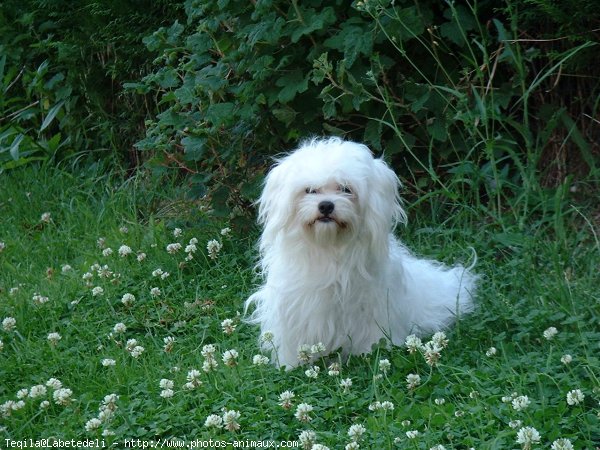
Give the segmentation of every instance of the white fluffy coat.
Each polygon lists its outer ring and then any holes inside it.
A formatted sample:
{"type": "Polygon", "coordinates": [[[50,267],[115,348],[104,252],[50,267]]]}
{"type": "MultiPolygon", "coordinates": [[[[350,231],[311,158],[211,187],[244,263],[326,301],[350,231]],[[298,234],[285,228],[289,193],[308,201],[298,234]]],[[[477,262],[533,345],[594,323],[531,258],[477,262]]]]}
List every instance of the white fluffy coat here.
{"type": "Polygon", "coordinates": [[[449,325],[459,314],[471,311],[477,276],[463,266],[447,267],[435,261],[417,258],[392,235],[396,223],[406,221],[398,194],[399,181],[393,171],[380,159],[374,159],[367,146],[335,138],[307,141],[296,151],[280,159],[268,175],[259,202],[259,222],[264,226],[260,242],[260,268],[265,283],[246,301],[246,308],[255,307],[249,320],[260,325],[262,333],[271,331],[275,339],[265,347],[273,349],[273,363],[291,368],[298,364],[299,345],[323,343],[328,352],[342,348],[343,355],[369,353],[372,345],[384,338],[396,345],[402,345],[407,335],[432,333],[449,325]]]}

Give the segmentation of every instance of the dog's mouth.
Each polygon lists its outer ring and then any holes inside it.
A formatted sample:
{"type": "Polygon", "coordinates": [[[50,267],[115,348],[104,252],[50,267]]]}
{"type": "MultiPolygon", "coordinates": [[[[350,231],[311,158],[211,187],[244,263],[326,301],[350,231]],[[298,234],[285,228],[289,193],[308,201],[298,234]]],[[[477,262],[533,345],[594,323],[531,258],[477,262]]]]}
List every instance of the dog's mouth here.
{"type": "Polygon", "coordinates": [[[310,223],[309,222],[309,226],[313,226],[317,223],[328,224],[334,224],[338,226],[340,228],[346,228],[346,223],[340,221],[336,219],[336,218],[329,215],[323,215],[318,217],[310,223]]]}

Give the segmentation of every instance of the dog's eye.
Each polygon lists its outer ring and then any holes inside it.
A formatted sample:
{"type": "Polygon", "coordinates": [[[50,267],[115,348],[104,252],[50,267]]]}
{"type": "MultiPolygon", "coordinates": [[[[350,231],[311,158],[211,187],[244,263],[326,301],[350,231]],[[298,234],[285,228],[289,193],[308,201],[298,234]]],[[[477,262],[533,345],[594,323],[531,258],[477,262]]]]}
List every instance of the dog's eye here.
{"type": "Polygon", "coordinates": [[[352,190],[349,186],[345,185],[340,185],[338,188],[338,190],[342,193],[346,194],[351,195],[353,194],[352,190]]]}
{"type": "Polygon", "coordinates": [[[317,190],[312,188],[306,188],[305,190],[306,194],[317,194],[317,190]]]}

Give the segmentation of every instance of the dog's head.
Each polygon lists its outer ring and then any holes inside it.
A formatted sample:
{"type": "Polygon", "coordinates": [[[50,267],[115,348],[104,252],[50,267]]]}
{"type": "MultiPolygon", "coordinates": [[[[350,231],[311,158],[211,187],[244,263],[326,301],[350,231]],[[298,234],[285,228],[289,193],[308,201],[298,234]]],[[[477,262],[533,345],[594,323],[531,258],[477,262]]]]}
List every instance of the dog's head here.
{"type": "Polygon", "coordinates": [[[280,159],[267,176],[259,207],[259,222],[264,225],[262,248],[269,247],[278,238],[289,236],[310,241],[322,247],[342,245],[355,242],[378,247],[383,245],[387,249],[388,235],[397,222],[406,219],[398,195],[399,181],[394,172],[380,159],[375,159],[368,148],[364,145],[335,138],[306,141],[300,148],[280,159]]]}

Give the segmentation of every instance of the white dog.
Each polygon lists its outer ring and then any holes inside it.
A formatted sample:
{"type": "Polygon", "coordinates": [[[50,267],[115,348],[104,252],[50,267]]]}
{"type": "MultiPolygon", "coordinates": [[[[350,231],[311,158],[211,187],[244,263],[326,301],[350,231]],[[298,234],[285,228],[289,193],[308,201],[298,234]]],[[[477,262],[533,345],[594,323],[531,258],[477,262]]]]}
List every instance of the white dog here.
{"type": "Polygon", "coordinates": [[[368,353],[373,345],[384,337],[396,345],[402,345],[407,335],[431,333],[449,325],[457,315],[471,310],[477,277],[461,265],[449,269],[438,262],[416,258],[392,234],[395,224],[406,221],[398,193],[399,181],[394,172],[380,159],[374,159],[369,149],[361,144],[331,138],[305,142],[299,149],[281,159],[268,175],[259,202],[259,222],[265,227],[260,240],[261,268],[265,281],[261,288],[247,300],[246,307],[256,306],[249,322],[260,324],[262,333],[271,332],[274,339],[264,347],[274,349],[273,363],[290,368],[299,364],[298,351],[301,345],[323,343],[328,353],[341,348],[344,355],[368,353]]]}

